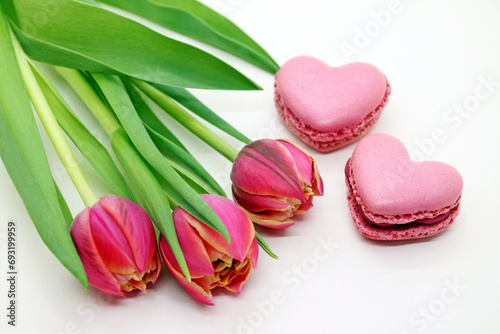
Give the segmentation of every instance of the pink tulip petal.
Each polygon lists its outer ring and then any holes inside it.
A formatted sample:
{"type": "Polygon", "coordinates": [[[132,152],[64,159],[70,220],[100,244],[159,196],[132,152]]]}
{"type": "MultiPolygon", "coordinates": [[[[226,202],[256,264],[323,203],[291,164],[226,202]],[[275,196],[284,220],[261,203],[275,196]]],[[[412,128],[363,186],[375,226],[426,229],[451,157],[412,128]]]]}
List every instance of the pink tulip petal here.
{"type": "Polygon", "coordinates": [[[248,193],[280,197],[290,197],[302,200],[304,197],[299,175],[293,159],[290,153],[282,144],[277,141],[268,139],[262,139],[251,143],[245,146],[238,155],[233,165],[231,175],[231,179],[235,186],[243,190],[248,193]]]}
{"type": "Polygon", "coordinates": [[[192,281],[201,288],[206,291],[211,290],[216,287],[217,284],[219,279],[218,275],[215,275],[211,276],[205,276],[198,278],[193,279],[192,281]]]}
{"type": "Polygon", "coordinates": [[[191,224],[196,230],[204,241],[219,251],[239,261],[243,261],[250,246],[255,236],[253,224],[243,210],[233,202],[225,197],[203,194],[201,196],[205,201],[214,211],[224,224],[229,232],[231,243],[227,243],[222,235],[206,225],[195,219],[190,220],[191,224]]]}
{"type": "Polygon", "coordinates": [[[252,243],[251,247],[250,247],[248,252],[247,257],[252,260],[252,264],[253,268],[257,268],[257,264],[259,249],[257,238],[255,238],[252,243]]]}
{"type": "Polygon", "coordinates": [[[290,141],[284,140],[277,140],[288,149],[292,156],[294,160],[298,170],[300,177],[301,181],[309,186],[312,186],[312,158],[309,154],[299,147],[294,143],[290,141]]]}
{"type": "Polygon", "coordinates": [[[232,188],[234,201],[241,207],[254,223],[264,226],[274,228],[284,228],[293,225],[293,223],[290,219],[302,205],[308,206],[308,205],[312,206],[312,196],[309,200],[305,200],[303,205],[298,199],[292,198],[274,198],[248,194],[234,186],[232,188]],[[269,204],[274,202],[274,208],[270,204],[268,209],[265,204],[269,204]]]}
{"type": "Polygon", "coordinates": [[[194,280],[190,282],[178,271],[175,268],[168,260],[169,256],[163,251],[170,249],[165,239],[162,237],[160,241],[160,251],[165,265],[167,269],[172,275],[191,296],[198,301],[205,304],[210,305],[214,305],[212,299],[212,295],[210,290],[204,290],[203,288],[196,284],[194,280]]]}
{"type": "Polygon", "coordinates": [[[141,280],[139,281],[132,280],[130,281],[129,282],[130,286],[128,291],[133,291],[131,290],[137,289],[145,293],[146,293],[146,284],[145,282],[141,280]]]}
{"type": "MultiPolygon", "coordinates": [[[[201,239],[197,230],[192,227],[192,221],[198,221],[179,206],[173,213],[173,217],[179,242],[187,263],[190,274],[194,277],[199,277],[207,275],[213,275],[214,273],[210,258],[206,250],[202,236],[201,239]]],[[[177,264],[177,261],[171,260],[172,265],[177,264]]]]}
{"type": "Polygon", "coordinates": [[[119,238],[122,248],[131,259],[139,271],[143,272],[148,264],[151,260],[156,250],[156,237],[152,223],[146,212],[137,204],[127,199],[114,195],[109,195],[101,198],[99,202],[104,210],[114,219],[114,221],[119,223],[116,227],[120,229],[121,233],[117,231],[111,225],[109,228],[110,232],[117,232],[113,234],[125,236],[127,245],[119,238]],[[140,223],[140,228],[137,227],[140,223]]]}
{"type": "MultiPolygon", "coordinates": [[[[281,197],[276,197],[261,195],[257,195],[248,193],[238,188],[233,184],[232,189],[233,197],[237,198],[239,205],[250,211],[255,212],[265,211],[268,210],[285,211],[290,209],[290,205],[285,198],[281,197]]],[[[299,199],[294,201],[300,203],[299,199]]]]}
{"type": "Polygon", "coordinates": [[[90,209],[86,208],[81,213],[77,215],[70,228],[70,232],[76,248],[81,259],[90,284],[108,294],[120,297],[125,297],[120,288],[120,286],[104,264],[102,260],[95,244],[89,222],[90,220],[90,209]]]}
{"type": "Polygon", "coordinates": [[[270,216],[266,219],[259,217],[261,219],[256,219],[254,222],[259,225],[262,226],[269,228],[276,229],[283,229],[291,226],[294,225],[294,222],[290,220],[277,221],[272,218],[276,216],[268,215],[270,216]]]}
{"type": "Polygon", "coordinates": [[[313,163],[313,170],[312,189],[315,197],[316,196],[323,196],[324,192],[323,181],[319,173],[319,170],[317,165],[315,161],[313,163]]]}
{"type": "Polygon", "coordinates": [[[103,262],[111,273],[128,274],[138,271],[135,261],[133,251],[129,244],[128,240],[121,227],[106,210],[102,208],[99,202],[90,209],[90,226],[95,244],[103,262]]]}
{"type": "Polygon", "coordinates": [[[309,197],[306,201],[302,203],[298,209],[294,212],[295,215],[299,215],[304,213],[308,211],[312,206],[313,208],[313,196],[309,196],[309,197]]]}
{"type": "Polygon", "coordinates": [[[153,258],[148,266],[147,265],[146,271],[147,275],[143,278],[146,283],[151,282],[154,284],[157,280],[160,274],[161,270],[161,260],[158,249],[156,250],[153,258]]]}
{"type": "MultiPolygon", "coordinates": [[[[213,267],[209,256],[205,248],[203,241],[200,237],[195,229],[193,229],[188,221],[194,218],[180,207],[179,207],[174,210],[173,215],[174,223],[176,228],[178,240],[186,261],[190,275],[194,278],[201,277],[214,274],[213,267]]],[[[178,272],[182,272],[172,251],[165,238],[160,238],[160,248],[167,258],[170,263],[178,272]]]]}
{"type": "Polygon", "coordinates": [[[297,165],[299,173],[303,182],[312,188],[312,191],[315,196],[323,196],[323,182],[319,173],[317,165],[314,158],[303,148],[291,141],[282,139],[277,140],[282,143],[290,152],[294,159],[297,165]]]}
{"type": "Polygon", "coordinates": [[[259,225],[271,228],[278,229],[285,228],[290,226],[294,224],[289,218],[293,215],[294,211],[290,206],[290,210],[282,211],[274,211],[270,210],[256,213],[246,210],[244,206],[240,205],[237,199],[236,197],[234,200],[249,217],[251,221],[259,225]]]}
{"type": "Polygon", "coordinates": [[[232,272],[228,284],[223,287],[228,290],[236,293],[240,293],[248,279],[252,266],[250,262],[251,261],[247,261],[240,270],[232,272]]]}
{"type": "Polygon", "coordinates": [[[205,243],[205,248],[209,256],[210,260],[212,263],[218,260],[218,259],[222,259],[226,257],[226,255],[218,250],[214,248],[207,243],[205,243]]]}

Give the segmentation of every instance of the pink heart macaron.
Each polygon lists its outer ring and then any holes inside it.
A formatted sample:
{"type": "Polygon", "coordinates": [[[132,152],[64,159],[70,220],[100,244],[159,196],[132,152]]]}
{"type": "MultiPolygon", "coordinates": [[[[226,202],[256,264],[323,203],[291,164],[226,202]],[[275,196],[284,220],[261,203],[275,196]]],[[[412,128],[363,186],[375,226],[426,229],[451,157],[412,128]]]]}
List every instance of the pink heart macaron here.
{"type": "Polygon", "coordinates": [[[288,128],[298,137],[308,145],[321,152],[328,152],[342,147],[354,141],[363,135],[375,124],[388,100],[391,88],[384,74],[373,65],[359,62],[347,64],[340,67],[331,67],[319,60],[308,56],[300,56],[287,61],[276,74],[275,81],[275,105],[280,116],[288,128]]]}
{"type": "Polygon", "coordinates": [[[377,240],[400,240],[426,237],[436,234],[450,226],[459,213],[460,202],[463,184],[462,177],[456,169],[445,163],[434,161],[417,162],[410,159],[409,154],[402,142],[392,136],[384,134],[372,134],[363,138],[356,146],[352,156],[346,164],[345,172],[349,206],[353,220],[361,234],[369,238],[377,240]]]}

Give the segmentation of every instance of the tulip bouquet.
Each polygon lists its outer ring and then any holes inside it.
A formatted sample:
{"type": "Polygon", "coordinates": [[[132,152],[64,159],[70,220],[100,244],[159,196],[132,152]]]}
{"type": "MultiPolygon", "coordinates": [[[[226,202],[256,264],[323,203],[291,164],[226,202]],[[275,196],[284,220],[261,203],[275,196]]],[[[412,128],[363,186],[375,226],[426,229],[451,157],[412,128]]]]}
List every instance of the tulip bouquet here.
{"type": "MultiPolygon", "coordinates": [[[[257,261],[259,243],[270,255],[274,255],[255,229],[253,223],[273,228],[290,227],[292,215],[306,212],[312,205],[312,198],[323,194],[322,182],[314,158],[297,145],[287,140],[260,140],[252,142],[194,97],[186,88],[219,89],[259,89],[255,83],[219,59],[197,48],[163,36],[134,21],[103,8],[93,0],[53,0],[49,2],[30,0],[7,0],[0,3],[0,151],[4,164],[43,241],[66,268],[86,287],[91,285],[109,294],[122,297],[134,289],[145,291],[147,283],[157,281],[163,263],[189,294],[202,303],[212,304],[211,290],[219,286],[239,294],[257,261]],[[226,198],[224,191],[167,126],[152,112],[151,103],[156,104],[189,130],[234,163],[231,175],[234,202],[226,198]],[[34,60],[52,65],[77,93],[107,134],[118,166],[110,153],[87,129],[34,60]],[[30,105],[30,101],[86,207],[73,219],[63,195],[53,179],[30,105]],[[114,193],[101,197],[96,196],[74,156],[63,131],[114,193]],[[209,129],[190,112],[246,144],[239,152],[209,129]],[[45,21],[38,18],[43,14],[51,18],[45,21]]],[[[279,67],[263,49],[230,21],[196,1],[104,0],[104,2],[145,17],[170,29],[220,48],[252,63],[274,74],[279,67]]]]}

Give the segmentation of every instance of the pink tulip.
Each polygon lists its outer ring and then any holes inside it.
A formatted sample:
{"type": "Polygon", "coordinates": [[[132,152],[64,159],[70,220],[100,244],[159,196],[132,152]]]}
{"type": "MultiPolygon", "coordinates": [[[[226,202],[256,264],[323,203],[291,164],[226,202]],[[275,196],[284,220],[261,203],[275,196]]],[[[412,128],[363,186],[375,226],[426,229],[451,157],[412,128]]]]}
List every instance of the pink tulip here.
{"type": "Polygon", "coordinates": [[[323,184],[315,161],[309,153],[293,142],[286,140],[261,139],[253,142],[245,146],[239,153],[234,163],[231,174],[233,197],[235,201],[250,217],[253,222],[267,227],[279,229],[294,225],[290,218],[295,214],[303,214],[312,207],[313,196],[323,196],[323,184]]]}
{"type": "Polygon", "coordinates": [[[170,272],[187,292],[198,301],[209,305],[213,305],[211,290],[217,287],[221,287],[233,292],[240,293],[248,278],[252,267],[256,267],[258,255],[258,246],[253,225],[247,215],[235,204],[230,200],[224,197],[212,195],[201,195],[205,202],[210,206],[223,222],[229,232],[231,243],[227,242],[221,235],[192,216],[179,206],[173,212],[174,222],[181,248],[184,254],[192,281],[187,280],[183,274],[164,236],[160,237],[160,252],[165,265],[170,272]]]}
{"type": "Polygon", "coordinates": [[[103,197],[93,206],[84,210],[75,218],[70,229],[71,235],[91,285],[111,295],[125,297],[123,291],[130,291],[138,289],[146,293],[146,286],[148,282],[156,282],[161,269],[161,263],[157,247],[154,229],[150,218],[142,208],[133,202],[124,198],[113,195],[103,197]]]}

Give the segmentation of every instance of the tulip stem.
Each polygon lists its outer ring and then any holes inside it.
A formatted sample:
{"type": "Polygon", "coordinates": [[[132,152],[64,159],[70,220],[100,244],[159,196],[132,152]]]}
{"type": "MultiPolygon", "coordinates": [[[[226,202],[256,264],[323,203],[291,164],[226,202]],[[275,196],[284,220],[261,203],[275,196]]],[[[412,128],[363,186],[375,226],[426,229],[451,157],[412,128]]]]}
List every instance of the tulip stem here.
{"type": "Polygon", "coordinates": [[[234,162],[239,151],[236,149],[185,110],[185,109],[169,96],[147,82],[135,79],[132,79],[133,83],[145,94],[160,107],[169,114],[187,129],[229,160],[229,161],[234,162]]]}
{"type": "Polygon", "coordinates": [[[86,206],[91,208],[98,200],[98,199],[87,180],[76,159],[54,115],[50,106],[37,82],[24,53],[15,36],[11,30],[11,36],[21,73],[24,81],[31,101],[38,115],[41,122],[53,145],[67,172],[86,206]]]}
{"type": "Polygon", "coordinates": [[[73,69],[55,66],[57,71],[74,89],[87,106],[94,116],[99,122],[107,134],[111,137],[113,133],[121,129],[121,125],[115,116],[87,80],[81,72],[73,69]]]}

